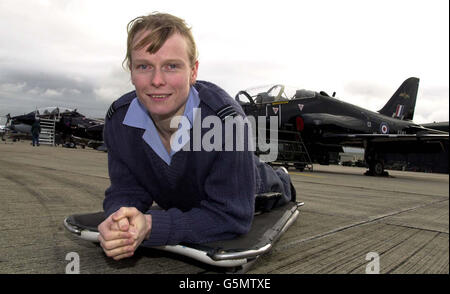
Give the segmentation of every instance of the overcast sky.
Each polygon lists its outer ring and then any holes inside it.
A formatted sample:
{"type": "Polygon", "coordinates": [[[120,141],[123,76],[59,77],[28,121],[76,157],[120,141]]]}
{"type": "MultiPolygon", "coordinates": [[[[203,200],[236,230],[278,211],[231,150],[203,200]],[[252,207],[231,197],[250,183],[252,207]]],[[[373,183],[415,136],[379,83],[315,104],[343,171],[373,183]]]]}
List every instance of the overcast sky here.
{"type": "Polygon", "coordinates": [[[414,121],[420,123],[449,120],[449,0],[376,0],[371,1],[329,0],[301,1],[287,0],[267,1],[235,0],[221,1],[165,1],[35,0],[0,0],[0,116],[9,113],[13,115],[22,114],[45,106],[63,106],[77,109],[87,116],[103,118],[110,104],[124,93],[133,89],[128,73],[122,67],[126,44],[126,25],[133,18],[156,11],[172,13],[184,19],[192,28],[199,50],[199,79],[212,81],[222,87],[233,97],[240,90],[273,83],[278,83],[316,91],[336,92],[339,99],[376,111],[382,107],[405,79],[412,76],[420,78],[419,90],[414,121]]]}

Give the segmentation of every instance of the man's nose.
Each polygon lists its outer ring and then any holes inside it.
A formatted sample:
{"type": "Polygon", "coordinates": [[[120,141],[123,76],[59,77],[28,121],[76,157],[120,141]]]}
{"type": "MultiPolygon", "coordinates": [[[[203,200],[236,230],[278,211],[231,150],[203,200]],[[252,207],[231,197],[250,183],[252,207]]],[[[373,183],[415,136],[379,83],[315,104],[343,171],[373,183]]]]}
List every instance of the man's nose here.
{"type": "Polygon", "coordinates": [[[156,69],[153,73],[151,81],[152,85],[152,86],[157,87],[163,86],[165,83],[164,74],[160,71],[162,70],[156,69]]]}

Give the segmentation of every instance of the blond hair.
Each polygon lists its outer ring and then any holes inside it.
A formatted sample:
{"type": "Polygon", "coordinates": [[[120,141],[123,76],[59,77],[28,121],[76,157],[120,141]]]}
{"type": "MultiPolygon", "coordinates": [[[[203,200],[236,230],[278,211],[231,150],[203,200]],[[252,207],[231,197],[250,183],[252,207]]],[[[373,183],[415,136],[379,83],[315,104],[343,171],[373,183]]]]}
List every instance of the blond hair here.
{"type": "Polygon", "coordinates": [[[129,70],[131,67],[131,54],[132,50],[138,50],[149,44],[147,52],[151,54],[155,53],[163,46],[167,39],[175,33],[178,33],[186,39],[188,47],[187,52],[191,67],[197,62],[198,54],[195,42],[191,32],[191,28],[188,27],[183,19],[177,17],[169,14],[155,12],[149,15],[137,17],[129,22],[127,26],[128,37],[127,40],[127,51],[126,56],[123,62],[129,70]],[[136,35],[142,31],[149,31],[149,34],[133,47],[133,41],[136,35]]]}

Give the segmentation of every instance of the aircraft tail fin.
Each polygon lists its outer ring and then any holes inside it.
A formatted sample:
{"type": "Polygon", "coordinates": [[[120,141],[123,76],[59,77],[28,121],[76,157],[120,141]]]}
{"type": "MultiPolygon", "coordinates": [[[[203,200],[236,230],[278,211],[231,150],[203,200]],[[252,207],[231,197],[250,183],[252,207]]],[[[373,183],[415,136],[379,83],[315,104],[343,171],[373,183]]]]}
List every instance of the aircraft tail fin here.
{"type": "Polygon", "coordinates": [[[382,109],[378,111],[381,114],[392,117],[402,120],[411,120],[413,119],[416,101],[419,83],[419,78],[411,77],[406,79],[382,109]]]}

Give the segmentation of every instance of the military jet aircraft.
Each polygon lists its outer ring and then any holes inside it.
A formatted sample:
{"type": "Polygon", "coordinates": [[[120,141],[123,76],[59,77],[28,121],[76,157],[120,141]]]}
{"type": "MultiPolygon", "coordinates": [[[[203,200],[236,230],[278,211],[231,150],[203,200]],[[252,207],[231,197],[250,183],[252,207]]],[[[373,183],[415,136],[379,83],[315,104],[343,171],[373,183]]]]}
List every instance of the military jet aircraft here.
{"type": "Polygon", "coordinates": [[[31,126],[37,118],[41,119],[49,119],[55,121],[56,144],[61,144],[72,148],[77,145],[95,148],[103,144],[103,127],[104,121],[95,119],[88,118],[74,110],[66,108],[54,107],[48,107],[35,110],[26,114],[12,117],[8,113],[7,117],[10,122],[9,127],[12,131],[14,131],[27,134],[31,132],[31,126]]]}
{"type": "Polygon", "coordinates": [[[289,91],[284,85],[274,85],[254,94],[255,89],[245,90],[238,92],[235,98],[241,105],[247,115],[255,116],[265,116],[267,120],[267,128],[270,115],[278,118],[278,133],[279,145],[279,159],[293,162],[295,166],[301,170],[308,164],[307,160],[301,159],[300,154],[306,153],[311,162],[317,162],[321,164],[328,164],[330,160],[330,154],[343,152],[343,146],[365,148],[365,160],[369,168],[367,175],[381,175],[385,174],[382,154],[388,152],[408,153],[415,152],[440,152],[448,143],[448,133],[418,125],[412,121],[414,113],[419,82],[418,78],[412,77],[405,80],[382,109],[375,112],[342,101],[335,98],[335,93],[331,96],[324,92],[319,92],[304,90],[289,91]],[[294,148],[296,144],[301,146],[294,148]]]}

